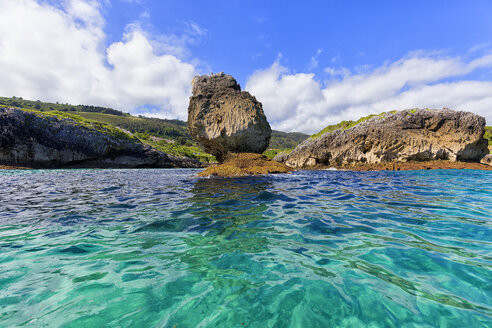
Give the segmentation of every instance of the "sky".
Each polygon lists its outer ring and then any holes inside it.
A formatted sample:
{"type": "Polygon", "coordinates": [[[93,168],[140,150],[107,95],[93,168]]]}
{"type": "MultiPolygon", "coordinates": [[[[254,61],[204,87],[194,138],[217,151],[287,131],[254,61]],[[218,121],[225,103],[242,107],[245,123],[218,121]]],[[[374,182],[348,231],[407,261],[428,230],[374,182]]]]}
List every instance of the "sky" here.
{"type": "Polygon", "coordinates": [[[492,123],[492,1],[457,0],[437,1],[328,1],[229,0],[225,1],[160,0],[0,0],[0,96],[15,96],[33,100],[105,106],[139,115],[186,120],[193,75],[224,72],[235,77],[244,89],[253,94],[262,104],[270,124],[276,130],[315,133],[327,125],[387,111],[411,108],[448,108],[474,112],[487,118],[488,126],[492,123]]]}

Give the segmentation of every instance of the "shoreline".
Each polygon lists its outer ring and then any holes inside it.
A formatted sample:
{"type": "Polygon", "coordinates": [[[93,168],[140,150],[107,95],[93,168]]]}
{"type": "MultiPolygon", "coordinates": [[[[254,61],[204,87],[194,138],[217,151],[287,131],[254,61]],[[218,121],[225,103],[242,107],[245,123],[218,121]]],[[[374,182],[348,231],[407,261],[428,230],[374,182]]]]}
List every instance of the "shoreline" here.
{"type": "MultiPolygon", "coordinates": [[[[443,161],[437,160],[439,161],[414,162],[394,163],[357,164],[348,166],[330,165],[328,166],[320,165],[313,167],[301,168],[297,170],[326,170],[332,168],[339,170],[358,171],[358,172],[371,171],[396,171],[419,170],[444,169],[468,169],[492,171],[492,166],[475,162],[457,162],[443,161]]],[[[25,170],[46,169],[50,169],[54,170],[59,169],[78,169],[72,167],[52,168],[28,167],[20,165],[4,165],[0,164],[0,170],[25,170]]],[[[106,167],[103,169],[116,169],[117,167],[112,168],[110,167],[106,167]]],[[[212,166],[210,165],[203,167],[206,168],[212,166]]]]}
{"type": "Polygon", "coordinates": [[[311,169],[323,169],[336,168],[337,170],[362,171],[396,171],[419,170],[446,169],[472,169],[477,170],[492,171],[492,166],[476,162],[455,162],[438,160],[436,161],[414,162],[390,163],[392,162],[369,164],[360,164],[340,166],[335,165],[331,166],[318,166],[311,169]]]}
{"type": "Polygon", "coordinates": [[[3,165],[2,165],[0,163],[0,170],[27,170],[34,169],[34,168],[22,166],[3,165]]]}

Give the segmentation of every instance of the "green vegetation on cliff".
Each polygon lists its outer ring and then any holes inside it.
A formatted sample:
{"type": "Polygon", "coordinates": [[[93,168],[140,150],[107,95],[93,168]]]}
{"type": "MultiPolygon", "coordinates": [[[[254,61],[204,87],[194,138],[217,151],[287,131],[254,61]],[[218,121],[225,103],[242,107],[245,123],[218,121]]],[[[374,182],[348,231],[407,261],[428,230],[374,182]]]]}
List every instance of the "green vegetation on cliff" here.
{"type": "Polygon", "coordinates": [[[489,152],[492,153],[492,126],[488,126],[486,127],[485,128],[485,132],[484,137],[488,142],[488,144],[489,152]]]}
{"type": "Polygon", "coordinates": [[[281,153],[285,154],[289,154],[295,147],[293,148],[274,149],[269,149],[264,152],[263,155],[265,155],[267,158],[272,159],[276,156],[281,153]]]}
{"type": "Polygon", "coordinates": [[[182,145],[177,142],[169,142],[164,139],[147,134],[137,133],[135,134],[142,142],[147,144],[158,150],[171,155],[180,156],[197,159],[198,161],[208,163],[216,162],[215,157],[205,152],[199,147],[194,143],[187,141],[187,145],[182,145]]]}
{"type": "Polygon", "coordinates": [[[374,117],[383,117],[388,113],[396,113],[396,111],[392,111],[390,112],[385,112],[378,114],[373,114],[363,117],[362,117],[356,121],[348,120],[350,121],[342,121],[339,123],[334,125],[330,125],[326,127],[319,132],[310,136],[311,139],[317,139],[327,132],[333,132],[340,129],[342,130],[346,130],[355,126],[374,117]]]}
{"type": "Polygon", "coordinates": [[[263,153],[267,158],[272,159],[279,153],[288,153],[292,151],[297,145],[310,136],[304,133],[296,132],[289,132],[289,133],[278,131],[273,130],[270,142],[269,148],[263,153]]]}
{"type": "Polygon", "coordinates": [[[170,139],[191,140],[186,122],[178,120],[173,120],[154,118],[149,118],[141,116],[133,116],[129,114],[119,115],[91,112],[77,112],[76,114],[91,120],[102,122],[119,127],[133,133],[146,133],[158,137],[170,139]]]}
{"type": "Polygon", "coordinates": [[[488,143],[489,147],[492,146],[492,126],[489,126],[485,128],[485,131],[484,138],[488,140],[488,143]]]}
{"type": "Polygon", "coordinates": [[[137,140],[136,137],[124,131],[109,124],[103,123],[93,120],[86,119],[78,115],[73,114],[64,112],[56,111],[46,111],[44,112],[36,110],[28,109],[23,109],[24,111],[28,111],[33,113],[39,117],[55,117],[62,120],[69,120],[84,127],[104,133],[108,134],[119,139],[129,140],[127,141],[137,140]]]}

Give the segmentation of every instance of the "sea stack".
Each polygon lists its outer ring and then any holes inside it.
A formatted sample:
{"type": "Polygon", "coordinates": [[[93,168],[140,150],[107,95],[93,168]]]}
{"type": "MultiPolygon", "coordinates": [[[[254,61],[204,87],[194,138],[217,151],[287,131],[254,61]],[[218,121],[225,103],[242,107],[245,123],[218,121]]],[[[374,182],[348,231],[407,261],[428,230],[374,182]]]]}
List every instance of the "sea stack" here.
{"type": "Polygon", "coordinates": [[[253,96],[245,91],[241,91],[240,86],[232,76],[221,73],[208,75],[196,76],[192,79],[192,96],[189,103],[188,114],[188,125],[191,136],[205,151],[213,155],[222,163],[230,153],[261,153],[267,149],[271,135],[271,129],[262,108],[262,104],[253,96]]]}
{"type": "Polygon", "coordinates": [[[194,77],[192,81],[192,96],[190,100],[188,112],[188,125],[192,138],[207,152],[215,156],[220,164],[212,166],[201,172],[198,176],[211,176],[232,177],[256,175],[275,173],[286,173],[293,170],[283,164],[266,158],[261,153],[266,150],[269,144],[271,135],[271,129],[262,108],[262,104],[253,96],[247,92],[241,90],[240,86],[232,76],[222,73],[194,77]]]}

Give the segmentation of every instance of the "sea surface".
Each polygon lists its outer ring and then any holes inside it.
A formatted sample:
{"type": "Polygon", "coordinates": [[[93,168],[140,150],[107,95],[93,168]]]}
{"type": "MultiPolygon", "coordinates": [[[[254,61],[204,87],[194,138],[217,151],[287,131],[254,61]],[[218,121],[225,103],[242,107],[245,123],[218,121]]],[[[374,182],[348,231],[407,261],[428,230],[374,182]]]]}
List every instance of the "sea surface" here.
{"type": "Polygon", "coordinates": [[[299,171],[292,174],[232,179],[196,178],[197,169],[144,169],[140,170],[0,170],[0,327],[11,327],[376,327],[492,327],[492,171],[454,170],[358,172],[340,171],[299,171]]]}

